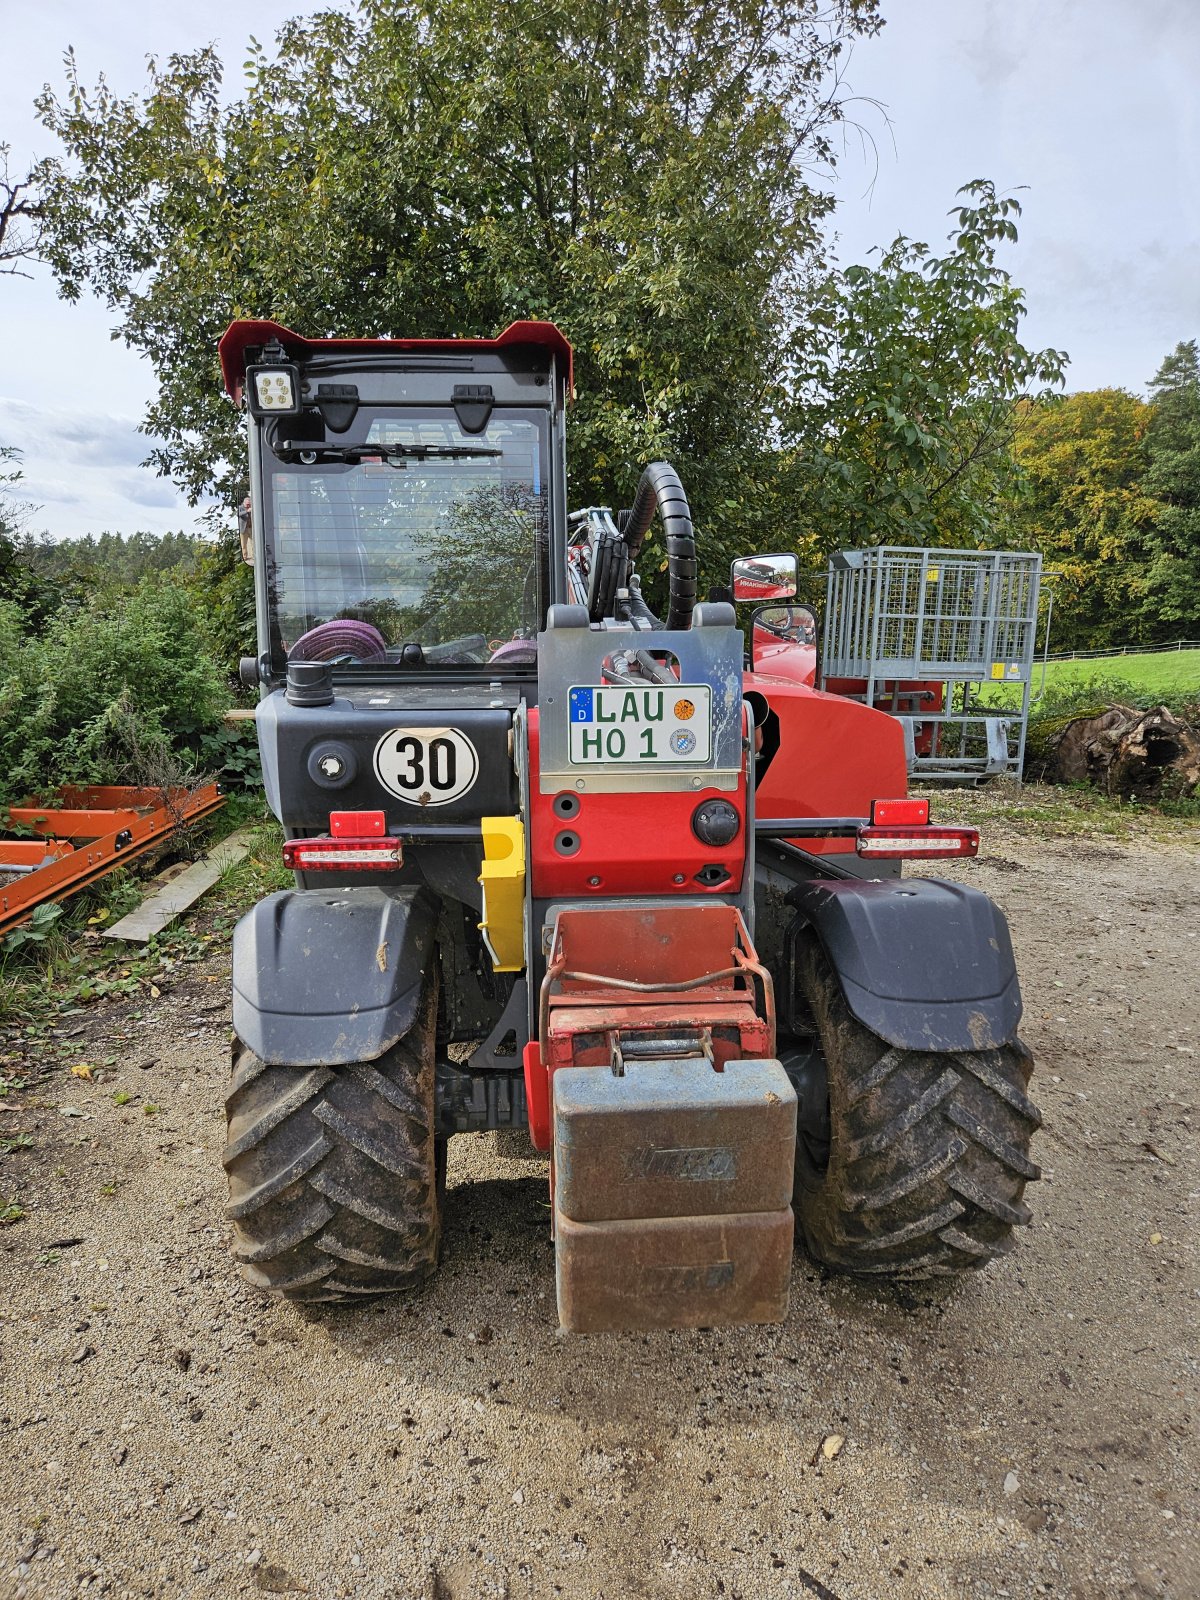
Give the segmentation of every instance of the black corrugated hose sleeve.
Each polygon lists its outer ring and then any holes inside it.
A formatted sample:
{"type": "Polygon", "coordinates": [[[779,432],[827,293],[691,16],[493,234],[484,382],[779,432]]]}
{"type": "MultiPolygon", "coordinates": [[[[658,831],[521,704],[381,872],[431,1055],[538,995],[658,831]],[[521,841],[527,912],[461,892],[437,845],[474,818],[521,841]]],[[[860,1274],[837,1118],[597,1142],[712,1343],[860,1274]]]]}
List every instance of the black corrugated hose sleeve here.
{"type": "Polygon", "coordinates": [[[644,469],[631,509],[620,516],[619,526],[629,548],[631,559],[635,560],[657,511],[662,518],[668,559],[669,609],[665,624],[667,629],[689,628],[696,597],[697,569],[693,526],[687,497],[677,473],[668,462],[653,462],[644,469]]]}

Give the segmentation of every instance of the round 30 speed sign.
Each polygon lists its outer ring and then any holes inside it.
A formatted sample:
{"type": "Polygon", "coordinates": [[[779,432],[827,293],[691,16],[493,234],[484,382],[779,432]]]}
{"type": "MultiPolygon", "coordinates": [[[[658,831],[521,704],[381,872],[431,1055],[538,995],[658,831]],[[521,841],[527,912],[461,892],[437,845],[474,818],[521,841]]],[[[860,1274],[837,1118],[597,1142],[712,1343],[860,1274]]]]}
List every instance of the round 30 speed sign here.
{"type": "Polygon", "coordinates": [[[393,728],[378,741],[374,756],[374,772],[384,788],[403,801],[424,807],[440,806],[455,800],[471,789],[478,775],[479,765],[477,752],[471,741],[456,728],[393,728]]]}

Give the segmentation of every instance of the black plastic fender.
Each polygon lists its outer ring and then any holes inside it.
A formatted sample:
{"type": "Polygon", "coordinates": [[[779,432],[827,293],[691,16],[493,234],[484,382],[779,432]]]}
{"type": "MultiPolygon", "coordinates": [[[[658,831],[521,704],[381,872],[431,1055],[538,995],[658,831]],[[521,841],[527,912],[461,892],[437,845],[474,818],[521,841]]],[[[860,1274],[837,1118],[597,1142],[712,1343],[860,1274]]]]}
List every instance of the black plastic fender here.
{"type": "Polygon", "coordinates": [[[980,890],[943,880],[912,878],[886,881],[812,880],[797,885],[786,898],[799,912],[799,921],[812,925],[840,981],[848,1007],[856,1019],[888,1043],[899,1048],[935,1052],[976,1051],[1002,1047],[1015,1036],[1023,1009],[1006,917],[980,890]]]}
{"type": "Polygon", "coordinates": [[[423,887],[279,891],[258,903],[238,922],[233,935],[233,1028],[242,1042],[267,1064],[306,1066],[346,1064],[376,1059],[408,1031],[416,1017],[424,973],[433,959],[437,904],[423,887]]]}

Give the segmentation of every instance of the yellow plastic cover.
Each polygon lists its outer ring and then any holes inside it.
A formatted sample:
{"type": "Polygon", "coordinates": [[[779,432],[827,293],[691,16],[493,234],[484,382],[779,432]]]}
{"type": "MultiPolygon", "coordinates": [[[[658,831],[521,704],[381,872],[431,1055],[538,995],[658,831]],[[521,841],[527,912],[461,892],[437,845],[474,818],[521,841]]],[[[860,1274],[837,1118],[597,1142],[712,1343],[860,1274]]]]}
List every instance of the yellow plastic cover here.
{"type": "Polygon", "coordinates": [[[520,971],[525,967],[524,936],[526,857],[523,823],[518,816],[501,816],[481,818],[484,858],[480,881],[483,891],[483,918],[479,926],[496,971],[520,971]]]}

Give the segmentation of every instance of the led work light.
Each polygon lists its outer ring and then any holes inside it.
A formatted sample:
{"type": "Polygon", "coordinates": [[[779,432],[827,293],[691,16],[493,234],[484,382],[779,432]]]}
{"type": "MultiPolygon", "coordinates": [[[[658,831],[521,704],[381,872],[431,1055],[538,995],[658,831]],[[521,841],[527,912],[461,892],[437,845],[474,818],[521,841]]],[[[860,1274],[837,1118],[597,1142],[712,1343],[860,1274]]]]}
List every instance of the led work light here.
{"type": "Polygon", "coordinates": [[[293,364],[251,365],[246,370],[246,392],[249,409],[254,416],[297,415],[301,411],[298,368],[293,364]]]}

